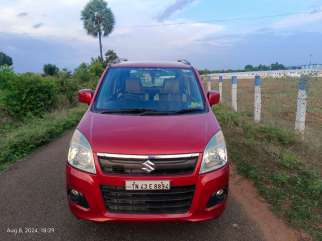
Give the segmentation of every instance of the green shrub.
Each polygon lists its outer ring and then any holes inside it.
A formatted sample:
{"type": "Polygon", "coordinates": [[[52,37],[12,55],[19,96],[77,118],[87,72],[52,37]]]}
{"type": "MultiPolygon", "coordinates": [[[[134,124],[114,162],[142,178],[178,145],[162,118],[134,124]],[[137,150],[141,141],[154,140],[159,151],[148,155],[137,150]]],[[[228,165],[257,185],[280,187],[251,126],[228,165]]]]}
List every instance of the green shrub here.
{"type": "Polygon", "coordinates": [[[283,153],[282,151],[280,158],[279,157],[279,162],[282,166],[286,168],[293,169],[298,168],[300,164],[298,160],[297,159],[297,155],[295,153],[288,151],[284,151],[283,153]]]}
{"type": "Polygon", "coordinates": [[[39,75],[29,73],[27,74],[23,74],[13,79],[7,83],[7,87],[4,91],[3,103],[6,110],[10,115],[16,118],[21,119],[27,115],[31,114],[37,116],[41,116],[45,112],[50,111],[56,107],[57,101],[57,83],[56,83],[50,79],[45,78],[39,75]]]}
{"type": "Polygon", "coordinates": [[[16,78],[17,78],[17,76],[11,68],[6,66],[1,66],[0,69],[0,91],[5,89],[6,87],[7,89],[7,84],[12,80],[16,78]]]}
{"type": "Polygon", "coordinates": [[[80,64],[78,68],[75,69],[73,76],[73,78],[79,81],[80,83],[80,87],[83,88],[88,88],[95,89],[96,86],[99,78],[104,70],[104,65],[99,61],[95,59],[92,59],[92,62],[89,64],[84,63],[80,64]]]}
{"type": "Polygon", "coordinates": [[[86,63],[81,63],[78,68],[75,69],[74,73],[74,77],[80,81],[80,82],[84,82],[84,83],[92,81],[95,77],[95,75],[94,74],[90,72],[90,68],[89,67],[86,63]]]}
{"type": "Polygon", "coordinates": [[[6,138],[0,138],[0,171],[4,169],[9,164],[23,157],[31,152],[36,148],[48,142],[54,138],[62,134],[66,130],[75,126],[79,121],[88,106],[82,105],[78,105],[78,106],[71,108],[55,111],[51,113],[46,113],[41,117],[33,117],[26,123],[14,129],[8,130],[2,135],[6,138]]]}
{"type": "Polygon", "coordinates": [[[77,100],[77,92],[79,89],[79,87],[77,81],[73,79],[60,79],[59,82],[59,93],[65,97],[68,101],[68,103],[72,105],[76,104],[77,100]]]}
{"type": "Polygon", "coordinates": [[[58,95],[58,104],[61,106],[72,105],[76,104],[77,100],[77,92],[79,89],[79,81],[73,78],[68,77],[64,74],[59,74],[59,76],[55,79],[52,80],[55,81],[57,85],[58,95]]]}
{"type": "Polygon", "coordinates": [[[92,58],[91,62],[89,66],[90,72],[94,74],[95,76],[99,78],[103,72],[105,68],[104,63],[98,58],[92,58]]]}

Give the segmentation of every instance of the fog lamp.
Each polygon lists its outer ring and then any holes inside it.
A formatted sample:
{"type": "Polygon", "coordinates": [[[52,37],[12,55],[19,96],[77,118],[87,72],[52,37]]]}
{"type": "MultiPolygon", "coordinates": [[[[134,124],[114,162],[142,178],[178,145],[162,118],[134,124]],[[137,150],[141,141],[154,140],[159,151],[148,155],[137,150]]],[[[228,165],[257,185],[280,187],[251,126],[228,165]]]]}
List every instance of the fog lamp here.
{"type": "Polygon", "coordinates": [[[86,199],[82,193],[74,189],[69,189],[68,192],[68,196],[71,202],[75,202],[74,203],[85,208],[89,208],[89,207],[88,203],[86,199]]]}
{"type": "Polygon", "coordinates": [[[210,197],[206,206],[208,208],[212,207],[224,201],[227,195],[228,191],[227,187],[223,188],[222,188],[213,193],[210,197]]]}
{"type": "Polygon", "coordinates": [[[219,189],[216,193],[217,198],[218,197],[220,197],[224,194],[224,190],[223,189],[219,189]]]}
{"type": "Polygon", "coordinates": [[[75,196],[79,196],[80,195],[78,191],[74,189],[71,189],[70,193],[71,191],[71,195],[75,196]]]}

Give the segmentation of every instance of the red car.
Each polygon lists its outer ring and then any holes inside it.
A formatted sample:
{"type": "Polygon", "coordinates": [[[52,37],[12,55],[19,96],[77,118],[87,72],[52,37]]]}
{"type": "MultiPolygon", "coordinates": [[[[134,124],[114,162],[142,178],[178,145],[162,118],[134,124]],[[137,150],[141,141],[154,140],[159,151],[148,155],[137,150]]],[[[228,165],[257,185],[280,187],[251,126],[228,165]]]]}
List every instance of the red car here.
{"type": "Polygon", "coordinates": [[[210,107],[219,102],[219,94],[215,92],[204,92],[199,74],[187,61],[165,63],[153,63],[123,62],[109,65],[103,74],[95,92],[88,90],[80,90],[79,95],[80,102],[87,103],[89,107],[74,133],[70,144],[66,169],[68,201],[71,211],[78,218],[97,222],[110,221],[201,221],[217,218],[225,209],[228,191],[229,169],[225,140],[219,124],[210,107]]]}

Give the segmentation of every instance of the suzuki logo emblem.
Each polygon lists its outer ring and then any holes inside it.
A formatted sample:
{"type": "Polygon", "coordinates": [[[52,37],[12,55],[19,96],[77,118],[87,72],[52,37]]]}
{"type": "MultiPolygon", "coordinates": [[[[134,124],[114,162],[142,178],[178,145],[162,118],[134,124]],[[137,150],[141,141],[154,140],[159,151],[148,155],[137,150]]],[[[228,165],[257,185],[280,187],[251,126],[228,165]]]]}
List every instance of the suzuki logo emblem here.
{"type": "Polygon", "coordinates": [[[155,167],[155,164],[149,160],[146,161],[141,164],[143,165],[142,170],[143,170],[148,173],[150,173],[155,170],[154,165],[155,167]]]}

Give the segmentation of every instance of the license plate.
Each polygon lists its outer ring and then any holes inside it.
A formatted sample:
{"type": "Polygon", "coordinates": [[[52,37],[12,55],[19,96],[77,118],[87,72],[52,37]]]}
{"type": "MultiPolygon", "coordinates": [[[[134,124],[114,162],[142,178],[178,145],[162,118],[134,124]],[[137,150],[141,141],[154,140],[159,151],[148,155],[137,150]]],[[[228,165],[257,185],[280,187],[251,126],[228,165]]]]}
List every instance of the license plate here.
{"type": "Polygon", "coordinates": [[[170,188],[170,182],[169,180],[151,181],[136,181],[132,180],[130,181],[126,181],[125,188],[127,190],[169,190],[170,188]]]}

